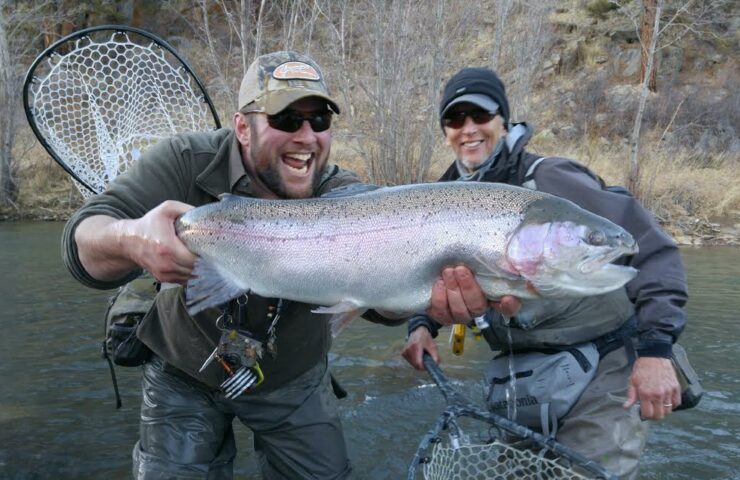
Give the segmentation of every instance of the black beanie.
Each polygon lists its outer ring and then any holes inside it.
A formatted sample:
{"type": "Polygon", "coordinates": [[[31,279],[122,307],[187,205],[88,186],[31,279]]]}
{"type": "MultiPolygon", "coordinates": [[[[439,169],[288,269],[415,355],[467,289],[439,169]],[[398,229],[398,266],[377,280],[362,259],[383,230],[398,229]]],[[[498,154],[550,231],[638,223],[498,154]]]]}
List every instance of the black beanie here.
{"type": "Polygon", "coordinates": [[[495,72],[486,68],[464,68],[447,81],[445,86],[440,106],[440,120],[447,106],[455,99],[463,95],[476,94],[482,94],[487,96],[494,100],[499,106],[499,113],[503,118],[505,127],[508,128],[509,118],[509,106],[505,91],[504,85],[495,72]]]}

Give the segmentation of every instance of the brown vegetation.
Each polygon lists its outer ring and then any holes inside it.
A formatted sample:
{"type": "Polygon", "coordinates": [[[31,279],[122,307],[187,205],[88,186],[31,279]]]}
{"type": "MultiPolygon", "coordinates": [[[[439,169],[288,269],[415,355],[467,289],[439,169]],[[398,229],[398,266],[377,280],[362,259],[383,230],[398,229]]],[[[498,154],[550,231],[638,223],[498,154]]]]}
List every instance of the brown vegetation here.
{"type": "MultiPolygon", "coordinates": [[[[150,31],[169,41],[190,62],[216,102],[223,123],[228,123],[242,72],[255,54],[282,48],[304,51],[318,58],[343,106],[335,128],[334,161],[359,172],[369,181],[386,184],[433,180],[451,160],[436,123],[437,105],[443,81],[463,65],[495,66],[507,85],[515,121],[527,120],[535,125],[537,134],[530,147],[541,154],[570,156],[593,168],[611,184],[624,184],[630,165],[630,141],[639,99],[640,52],[639,33],[624,10],[611,3],[575,0],[532,4],[509,0],[482,0],[475,2],[372,0],[277,1],[175,0],[164,3],[130,1],[116,11],[98,11],[86,2],[61,13],[41,9],[39,14],[60,16],[57,25],[73,23],[76,29],[103,23],[128,23],[150,31]]],[[[740,164],[738,64],[737,7],[732,1],[714,10],[703,24],[658,50],[656,57],[657,92],[648,95],[640,132],[641,198],[679,243],[737,243],[740,220],[740,188],[736,182],[740,164]]],[[[34,141],[20,110],[20,91],[16,91],[11,114],[15,114],[14,179],[19,187],[17,199],[0,207],[0,218],[63,219],[82,202],[68,178],[34,141]]],[[[37,30],[25,40],[36,46],[16,58],[21,74],[44,46],[44,38],[57,39],[59,32],[37,30]]],[[[665,1],[667,12],[675,12],[687,2],[665,1]]],[[[10,39],[10,46],[22,44],[23,38],[10,39]]],[[[11,2],[0,2],[6,15],[11,2]]],[[[624,7],[634,9],[634,2],[625,2],[624,7]]],[[[13,32],[22,37],[22,26],[13,32]]]]}

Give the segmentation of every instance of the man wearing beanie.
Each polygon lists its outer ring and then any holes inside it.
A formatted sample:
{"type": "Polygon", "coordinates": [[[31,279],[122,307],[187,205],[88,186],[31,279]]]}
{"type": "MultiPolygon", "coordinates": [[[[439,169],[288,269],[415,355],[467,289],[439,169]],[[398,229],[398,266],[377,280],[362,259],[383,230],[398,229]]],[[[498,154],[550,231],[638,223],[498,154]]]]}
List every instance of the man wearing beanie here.
{"type": "MultiPolygon", "coordinates": [[[[190,208],[214,202],[224,193],[270,199],[298,199],[319,196],[341,186],[358,183],[357,176],[328,163],[332,117],[341,111],[328,89],[321,68],[308,56],[286,51],[262,55],[252,63],[241,82],[238,110],[233,116],[233,127],[210,132],[179,134],[152,147],[129,170],[115,179],[105,192],[91,199],[69,219],[63,234],[63,260],[74,277],[87,286],[102,289],[118,287],[137,277],[145,269],[162,284],[154,303],[135,333],[152,353],[143,367],[143,399],[141,409],[140,437],[133,450],[133,477],[139,479],[232,479],[236,448],[232,423],[235,416],[253,432],[254,443],[263,479],[347,479],[351,469],[334,399],[327,358],[332,339],[328,327],[329,316],[311,313],[312,305],[251,295],[223,306],[223,314],[237,323],[233,326],[265,352],[258,361],[263,380],[238,393],[223,387],[230,374],[220,361],[208,361],[223,338],[222,310],[211,308],[191,317],[185,308],[183,292],[196,260],[175,235],[174,221],[190,208]]],[[[386,325],[399,323],[370,310],[364,317],[386,325]]],[[[434,301],[445,305],[446,297],[434,301]]]]}
{"type": "MultiPolygon", "coordinates": [[[[519,325],[515,316],[510,321],[490,309],[485,316],[490,326],[482,331],[492,350],[500,352],[514,351],[514,364],[518,351],[543,349],[562,349],[592,341],[598,349],[599,359],[595,375],[567,412],[552,425],[537,422],[530,427],[544,430],[552,426],[557,440],[589,458],[601,463],[610,472],[626,479],[635,479],[647,436],[647,420],[660,420],[681,405],[681,392],[671,360],[672,349],[687,321],[683,307],[688,297],[684,272],[677,247],[636,199],[627,194],[608,189],[597,175],[575,161],[559,157],[535,155],[524,150],[532,134],[532,127],[525,123],[511,123],[510,110],[503,83],[493,71],[485,68],[465,68],[452,77],[445,86],[440,106],[440,125],[455,159],[439,181],[474,181],[497,182],[526,187],[563,197],[624,227],[638,241],[639,253],[616,262],[639,269],[638,275],[621,290],[593,297],[557,300],[533,325],[519,325]]],[[[438,351],[434,341],[440,325],[424,313],[409,320],[409,338],[402,354],[416,369],[423,369],[422,354],[425,350],[438,360],[438,351]]],[[[489,380],[497,375],[492,361],[486,376],[489,380]]],[[[478,312],[467,312],[470,319],[478,312]]]]}

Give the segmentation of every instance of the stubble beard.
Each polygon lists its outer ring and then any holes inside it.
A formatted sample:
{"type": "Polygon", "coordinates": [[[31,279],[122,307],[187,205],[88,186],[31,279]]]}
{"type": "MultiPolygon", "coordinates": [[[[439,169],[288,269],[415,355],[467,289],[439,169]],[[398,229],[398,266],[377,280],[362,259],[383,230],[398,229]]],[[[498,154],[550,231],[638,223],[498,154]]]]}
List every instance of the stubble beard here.
{"type": "MultiPolygon", "coordinates": [[[[314,170],[309,191],[293,192],[289,192],[284,182],[278,169],[277,164],[282,161],[279,158],[274,161],[269,161],[267,168],[258,170],[255,166],[256,173],[260,181],[269,189],[281,198],[292,199],[308,198],[312,196],[317,192],[320,182],[322,171],[316,168],[314,170]]],[[[251,154],[253,158],[257,158],[258,153],[254,147],[251,154]]]]}

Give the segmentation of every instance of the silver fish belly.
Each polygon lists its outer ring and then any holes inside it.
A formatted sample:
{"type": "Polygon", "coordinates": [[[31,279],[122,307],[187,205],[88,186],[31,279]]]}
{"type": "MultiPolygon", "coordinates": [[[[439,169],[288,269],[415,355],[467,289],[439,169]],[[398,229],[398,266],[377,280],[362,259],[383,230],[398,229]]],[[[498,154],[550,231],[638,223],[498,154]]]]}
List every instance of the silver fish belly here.
{"type": "Polygon", "coordinates": [[[329,307],[321,312],[335,314],[372,308],[398,312],[415,312],[428,307],[433,283],[446,265],[466,265],[472,269],[486,294],[493,299],[509,293],[528,298],[543,295],[589,295],[619,288],[635,274],[623,271],[611,282],[611,272],[603,273],[599,268],[619,256],[636,251],[633,239],[621,228],[562,199],[540,192],[500,184],[455,182],[388,187],[350,197],[297,200],[263,200],[226,195],[218,202],[187,211],[176,223],[177,236],[200,258],[188,287],[188,307],[191,313],[226,302],[248,290],[264,297],[276,297],[329,307]],[[578,235],[597,230],[601,232],[594,245],[580,246],[578,252],[566,245],[559,254],[557,240],[572,230],[578,235]],[[579,291],[581,283],[589,283],[589,275],[603,276],[599,292],[579,291]]]}

